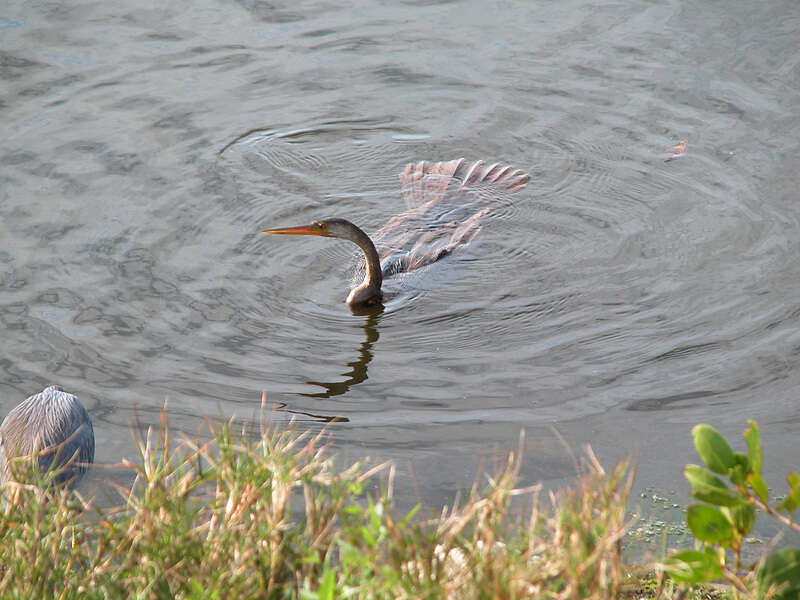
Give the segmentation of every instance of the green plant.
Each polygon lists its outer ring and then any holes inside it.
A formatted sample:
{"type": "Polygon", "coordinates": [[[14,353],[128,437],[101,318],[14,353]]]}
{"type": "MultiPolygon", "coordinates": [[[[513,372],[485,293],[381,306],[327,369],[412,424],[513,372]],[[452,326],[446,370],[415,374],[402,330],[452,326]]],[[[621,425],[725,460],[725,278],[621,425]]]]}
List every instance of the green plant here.
{"type": "Polygon", "coordinates": [[[687,510],[687,523],[698,543],[695,549],[675,552],[664,563],[664,568],[674,580],[693,584],[725,579],[740,593],[750,597],[790,600],[800,597],[800,548],[785,548],[772,553],[754,565],[743,566],[741,558],[742,543],[753,527],[759,510],[799,533],[800,526],[792,520],[792,514],[800,505],[800,477],[794,470],[787,478],[789,492],[781,501],[770,501],[769,491],[762,477],[763,452],[759,429],[755,421],[749,421],[749,427],[743,433],[747,446],[747,454],[734,452],[723,436],[708,424],[696,425],[692,431],[695,448],[706,467],[692,464],[687,465],[684,473],[692,488],[692,496],[702,502],[690,505],[687,510]],[[729,484],[716,475],[728,478],[729,484]]]}

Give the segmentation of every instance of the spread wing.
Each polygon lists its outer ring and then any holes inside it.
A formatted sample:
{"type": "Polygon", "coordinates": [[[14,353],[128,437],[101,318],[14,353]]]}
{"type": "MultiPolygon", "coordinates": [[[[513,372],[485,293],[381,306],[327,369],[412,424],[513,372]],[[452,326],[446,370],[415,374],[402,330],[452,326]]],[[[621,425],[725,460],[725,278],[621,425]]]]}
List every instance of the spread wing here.
{"type": "Polygon", "coordinates": [[[424,161],[408,164],[400,174],[404,201],[408,209],[439,203],[443,200],[458,202],[460,196],[467,196],[481,189],[489,194],[493,190],[501,194],[513,193],[525,187],[530,176],[519,170],[497,163],[487,166],[481,161],[469,163],[462,158],[445,162],[429,163],[424,161]]]}
{"type": "Polygon", "coordinates": [[[497,201],[524,188],[530,177],[523,172],[501,164],[484,165],[483,161],[467,162],[463,159],[434,163],[422,162],[409,164],[400,175],[403,195],[407,211],[392,218],[372,236],[382,259],[384,276],[409,271],[434,262],[472,240],[482,227],[481,222],[497,201]]]}

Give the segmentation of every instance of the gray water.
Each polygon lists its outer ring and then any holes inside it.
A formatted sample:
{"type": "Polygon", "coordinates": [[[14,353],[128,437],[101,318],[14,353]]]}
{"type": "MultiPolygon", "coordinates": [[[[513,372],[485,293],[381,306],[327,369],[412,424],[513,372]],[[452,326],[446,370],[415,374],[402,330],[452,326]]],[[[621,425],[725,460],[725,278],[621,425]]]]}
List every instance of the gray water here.
{"type": "MultiPolygon", "coordinates": [[[[322,428],[326,417],[334,444],[344,459],[368,456],[397,462],[399,491],[409,502],[446,503],[525,434],[524,481],[559,486],[574,476],[573,457],[588,442],[606,466],[633,452],[639,464],[637,488],[655,487],[686,501],[682,467],[694,458],[689,429],[698,422],[710,422],[739,444],[748,418],[759,420],[766,442],[767,480],[779,490],[788,468],[798,466],[800,367],[800,50],[800,10],[795,2],[358,2],[57,2],[3,1],[0,13],[0,413],[52,382],[80,395],[95,422],[98,464],[134,455],[130,423],[155,424],[165,397],[173,425],[193,433],[207,416],[252,420],[264,390],[279,422],[296,416],[302,427],[322,428]],[[326,239],[263,236],[259,230],[339,215],[372,232],[403,208],[398,174],[409,161],[463,158],[505,162],[532,175],[527,188],[496,208],[470,246],[400,282],[386,282],[394,295],[379,315],[354,316],[344,304],[357,255],[351,243],[326,239]],[[665,163],[666,150],[685,139],[687,153],[665,163]]],[[[125,475],[99,466],[89,480],[125,475]]]]}

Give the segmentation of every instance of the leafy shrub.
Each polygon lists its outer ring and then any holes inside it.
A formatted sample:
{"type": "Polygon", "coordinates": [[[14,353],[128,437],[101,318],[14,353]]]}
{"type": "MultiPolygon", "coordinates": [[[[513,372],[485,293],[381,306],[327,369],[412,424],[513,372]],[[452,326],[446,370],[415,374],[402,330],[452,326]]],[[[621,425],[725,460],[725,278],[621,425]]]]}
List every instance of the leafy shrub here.
{"type": "Polygon", "coordinates": [[[742,543],[753,527],[759,510],[793,530],[800,531],[800,526],[792,520],[792,514],[800,505],[800,477],[794,470],[787,478],[789,493],[780,501],[770,500],[769,491],[762,477],[763,455],[759,429],[755,421],[749,421],[749,428],[743,432],[747,447],[747,454],[734,452],[723,436],[710,425],[696,425],[692,431],[695,448],[706,467],[690,464],[686,466],[684,473],[692,488],[692,496],[702,502],[690,505],[687,510],[687,523],[698,542],[696,549],[675,552],[664,563],[667,572],[677,581],[689,583],[702,583],[726,579],[736,591],[749,597],[794,600],[800,597],[800,548],[784,548],[767,556],[755,565],[742,565],[741,557],[742,543]],[[727,483],[717,475],[727,478],[727,483]]]}

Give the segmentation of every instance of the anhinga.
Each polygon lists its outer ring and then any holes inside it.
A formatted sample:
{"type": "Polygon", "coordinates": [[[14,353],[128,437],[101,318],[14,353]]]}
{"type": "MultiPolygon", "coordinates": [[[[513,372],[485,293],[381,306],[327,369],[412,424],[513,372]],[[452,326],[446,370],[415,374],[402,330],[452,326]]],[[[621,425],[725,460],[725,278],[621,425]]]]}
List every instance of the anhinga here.
{"type": "Polygon", "coordinates": [[[345,219],[333,218],[313,222],[309,225],[262,230],[264,234],[311,235],[346,239],[358,245],[364,253],[366,267],[364,281],[350,291],[347,302],[351,308],[381,304],[382,297],[381,287],[384,277],[414,270],[434,262],[473,239],[481,228],[480,220],[491,210],[491,202],[504,194],[516,192],[525,186],[529,178],[524,172],[498,164],[485,167],[482,161],[471,163],[459,159],[446,162],[409,164],[400,175],[404,198],[409,210],[392,218],[374,234],[375,244],[363,230],[345,219]]]}

